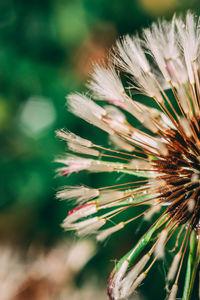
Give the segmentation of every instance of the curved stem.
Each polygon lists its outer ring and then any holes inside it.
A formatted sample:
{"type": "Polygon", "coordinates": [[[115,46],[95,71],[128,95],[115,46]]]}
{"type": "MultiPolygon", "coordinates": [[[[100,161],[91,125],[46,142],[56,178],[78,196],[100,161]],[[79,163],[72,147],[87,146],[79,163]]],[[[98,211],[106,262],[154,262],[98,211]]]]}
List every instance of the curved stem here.
{"type": "Polygon", "coordinates": [[[190,250],[187,263],[187,267],[185,281],[183,295],[182,300],[189,300],[191,297],[192,292],[195,279],[200,257],[199,244],[197,241],[196,233],[193,231],[190,238],[190,250]]]}

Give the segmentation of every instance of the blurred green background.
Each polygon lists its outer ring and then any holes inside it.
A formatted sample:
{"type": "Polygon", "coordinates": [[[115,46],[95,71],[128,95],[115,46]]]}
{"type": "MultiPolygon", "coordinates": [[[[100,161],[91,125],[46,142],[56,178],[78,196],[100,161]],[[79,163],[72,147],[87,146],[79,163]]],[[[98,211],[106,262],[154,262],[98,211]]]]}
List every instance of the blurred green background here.
{"type": "MultiPolygon", "coordinates": [[[[199,0],[194,0],[103,0],[0,0],[0,120],[1,150],[0,163],[1,168],[0,237],[2,243],[13,243],[26,248],[32,243],[50,245],[64,238],[75,239],[71,233],[64,233],[60,225],[68,210],[67,202],[60,202],[55,199],[55,194],[59,187],[65,184],[71,185],[79,182],[94,186],[98,182],[112,184],[113,177],[104,177],[100,175],[94,177],[85,173],[71,176],[67,178],[55,178],[55,168],[54,157],[65,152],[65,145],[55,137],[55,130],[61,128],[67,128],[76,133],[86,137],[95,136],[96,130],[68,113],[65,107],[65,96],[72,91],[81,91],[91,69],[92,63],[103,59],[118,36],[128,33],[134,33],[141,28],[148,25],[158,17],[164,16],[169,18],[176,12],[180,12],[191,9],[199,13],[199,0]]],[[[139,226],[135,225],[112,239],[104,245],[98,245],[98,253],[93,259],[84,274],[84,280],[87,280],[88,270],[95,272],[104,285],[109,273],[114,265],[113,260],[124,254],[140,235],[135,229],[139,226]]],[[[145,285],[141,287],[141,293],[148,299],[161,299],[164,294],[162,290],[164,286],[163,276],[159,281],[160,285],[151,286],[151,282],[154,278],[154,271],[145,285]]],[[[104,135],[100,136],[103,144],[104,135]]],[[[161,265],[160,273],[164,272],[161,265]]]]}

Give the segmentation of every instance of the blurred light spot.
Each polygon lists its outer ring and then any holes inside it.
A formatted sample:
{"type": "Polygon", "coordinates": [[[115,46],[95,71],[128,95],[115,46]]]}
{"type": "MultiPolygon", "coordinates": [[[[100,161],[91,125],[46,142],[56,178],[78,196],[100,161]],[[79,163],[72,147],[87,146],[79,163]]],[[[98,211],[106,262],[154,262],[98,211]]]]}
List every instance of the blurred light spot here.
{"type": "Polygon", "coordinates": [[[44,134],[49,127],[51,127],[55,121],[56,117],[56,113],[55,108],[51,100],[52,99],[42,97],[40,96],[31,96],[27,101],[22,108],[20,115],[20,124],[23,132],[30,136],[34,138],[37,138],[44,134]]]}
{"type": "Polygon", "coordinates": [[[71,251],[69,253],[67,261],[68,264],[73,271],[76,272],[80,271],[92,256],[94,256],[95,252],[96,252],[96,248],[93,242],[89,240],[84,240],[82,241],[81,241],[72,247],[71,251]]]}
{"type": "Polygon", "coordinates": [[[54,9],[55,15],[55,19],[54,23],[56,27],[56,30],[58,34],[58,37],[63,44],[67,46],[79,44],[80,40],[81,39],[87,34],[88,30],[87,25],[87,21],[82,1],[54,1],[55,8],[54,9]]]}
{"type": "Polygon", "coordinates": [[[143,10],[147,13],[152,16],[157,16],[171,14],[169,13],[176,9],[176,7],[178,0],[161,0],[163,1],[157,0],[139,0],[141,6],[143,10]]]}

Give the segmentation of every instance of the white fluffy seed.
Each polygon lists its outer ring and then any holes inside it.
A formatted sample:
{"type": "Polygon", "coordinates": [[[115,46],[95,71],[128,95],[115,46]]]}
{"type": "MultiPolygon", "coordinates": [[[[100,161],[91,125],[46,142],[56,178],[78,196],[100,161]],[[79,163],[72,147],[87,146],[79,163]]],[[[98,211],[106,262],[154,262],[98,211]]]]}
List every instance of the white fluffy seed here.
{"type": "Polygon", "coordinates": [[[89,168],[87,169],[91,172],[95,172],[93,173],[98,172],[96,173],[101,172],[112,172],[114,170],[113,166],[112,166],[108,164],[104,164],[99,161],[93,161],[89,168]]]}
{"type": "Polygon", "coordinates": [[[145,213],[144,218],[145,221],[149,221],[153,216],[155,214],[159,212],[161,208],[161,205],[157,204],[155,205],[153,205],[150,210],[147,211],[147,213],[145,213]]]}
{"type": "Polygon", "coordinates": [[[135,149],[132,145],[125,141],[121,138],[115,134],[114,134],[109,137],[111,142],[115,144],[117,148],[122,149],[129,152],[133,152],[134,148],[135,149]]]}
{"type": "Polygon", "coordinates": [[[144,272],[142,273],[141,273],[137,279],[135,281],[126,295],[123,295],[124,298],[130,296],[135,290],[142,282],[145,278],[147,274],[144,272]]]}
{"type": "MultiPolygon", "coordinates": [[[[90,204],[92,205],[85,205],[73,212],[69,215],[68,215],[64,221],[63,226],[63,227],[74,226],[74,224],[72,224],[82,218],[86,217],[93,214],[97,212],[97,208],[95,204],[90,204]]],[[[85,222],[84,220],[83,222],[85,222]]],[[[80,223],[79,224],[80,226],[80,223]]]]}
{"type": "Polygon", "coordinates": [[[195,201],[193,198],[190,198],[187,203],[188,210],[189,212],[193,212],[195,207],[196,202],[195,201]]]}
{"type": "Polygon", "coordinates": [[[150,254],[148,253],[149,254],[144,255],[139,261],[131,270],[123,280],[122,285],[121,291],[122,295],[127,295],[131,287],[131,286],[134,282],[149,260],[150,258],[150,254]]]}
{"type": "Polygon", "coordinates": [[[168,300],[176,300],[176,297],[178,289],[178,285],[176,284],[175,283],[172,287],[171,291],[169,295],[168,300]]]}
{"type": "Polygon", "coordinates": [[[77,153],[89,155],[93,156],[97,156],[97,158],[100,154],[101,153],[97,150],[83,146],[82,145],[71,142],[68,142],[68,148],[72,151],[77,153]]]}
{"type": "Polygon", "coordinates": [[[59,191],[56,196],[60,199],[62,200],[69,199],[77,199],[76,201],[79,203],[87,202],[88,201],[99,196],[99,191],[98,189],[94,189],[83,186],[65,186],[63,190],[59,191]]]}
{"type": "Polygon", "coordinates": [[[191,137],[193,133],[192,134],[192,130],[189,123],[187,119],[181,118],[180,121],[181,126],[182,126],[185,133],[188,138],[189,138],[191,137]]]}
{"type": "Polygon", "coordinates": [[[177,271],[177,270],[181,256],[181,252],[178,252],[175,256],[171,265],[168,273],[167,278],[168,281],[172,281],[174,278],[177,271]]]}
{"type": "Polygon", "coordinates": [[[78,225],[76,224],[77,225],[76,229],[79,236],[84,236],[89,234],[96,233],[96,231],[102,227],[106,222],[106,220],[102,218],[98,217],[96,217],[94,222],[89,223],[90,218],[88,221],[88,224],[86,226],[82,226],[82,228],[78,228],[78,225]]]}
{"type": "Polygon", "coordinates": [[[109,66],[108,68],[99,65],[95,65],[93,70],[92,77],[88,85],[93,92],[95,98],[102,99],[119,106],[123,105],[124,99],[125,98],[124,93],[124,88],[121,80],[114,68],[113,66],[109,66]]]}
{"type": "Polygon", "coordinates": [[[125,224],[123,223],[125,222],[120,222],[120,223],[110,228],[106,229],[102,231],[97,235],[97,239],[98,241],[102,241],[106,239],[107,237],[123,228],[125,224]]]}
{"type": "Polygon", "coordinates": [[[157,257],[157,259],[160,259],[164,257],[164,246],[166,239],[168,235],[168,234],[167,230],[164,229],[160,234],[160,235],[157,242],[155,249],[155,257],[157,257]]]}
{"type": "Polygon", "coordinates": [[[191,181],[194,183],[199,181],[199,175],[195,173],[191,176],[191,181]]]}
{"type": "Polygon", "coordinates": [[[102,117],[106,115],[106,111],[100,106],[87,97],[83,95],[79,94],[72,94],[68,96],[68,102],[69,110],[76,115],[99,128],[106,132],[110,134],[113,134],[113,130],[104,122],[102,121],[102,117]]]}
{"type": "Polygon", "coordinates": [[[65,175],[84,170],[88,170],[89,169],[91,165],[93,160],[91,159],[87,159],[73,155],[68,155],[65,157],[60,159],[56,159],[55,161],[63,164],[67,166],[60,169],[58,169],[58,171],[62,171],[65,175]]]}
{"type": "Polygon", "coordinates": [[[120,284],[122,279],[124,276],[128,268],[129,264],[129,260],[128,259],[124,261],[119,269],[116,273],[113,278],[113,293],[114,299],[119,299],[120,297],[120,288],[121,284],[120,284]]]}
{"type": "Polygon", "coordinates": [[[140,170],[149,170],[151,169],[151,165],[146,161],[139,159],[133,159],[132,161],[131,159],[130,166],[133,166],[134,169],[139,171],[140,170]]]}
{"type": "Polygon", "coordinates": [[[92,142],[81,137],[80,137],[73,133],[67,130],[63,130],[65,129],[57,131],[56,130],[56,135],[62,139],[68,142],[70,142],[78,144],[86,147],[90,147],[92,146],[92,142]]]}
{"type": "Polygon", "coordinates": [[[118,200],[124,197],[124,192],[122,191],[108,190],[104,190],[106,191],[100,191],[100,195],[98,201],[99,201],[99,205],[102,205],[117,201],[118,200]]]}

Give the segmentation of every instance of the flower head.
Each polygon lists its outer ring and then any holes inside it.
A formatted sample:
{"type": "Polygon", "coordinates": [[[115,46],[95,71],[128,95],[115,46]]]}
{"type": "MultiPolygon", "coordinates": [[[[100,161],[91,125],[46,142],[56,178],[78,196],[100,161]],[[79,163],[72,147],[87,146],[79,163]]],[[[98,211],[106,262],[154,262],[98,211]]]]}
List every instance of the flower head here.
{"type": "Polygon", "coordinates": [[[97,240],[102,241],[119,230],[123,230],[130,223],[136,219],[150,220],[154,214],[159,214],[156,221],[152,223],[149,229],[129,252],[118,262],[110,276],[108,287],[108,294],[111,300],[124,299],[128,298],[145,278],[155,263],[164,257],[168,249],[168,243],[174,235],[176,242],[173,250],[174,255],[169,268],[166,280],[166,289],[170,300],[176,299],[183,260],[187,260],[187,265],[183,295],[183,299],[190,299],[193,285],[200,258],[200,192],[200,86],[199,82],[200,66],[200,37],[199,20],[189,11],[184,19],[174,17],[171,22],[165,20],[152,24],[151,28],[144,30],[142,38],[127,35],[118,41],[112,52],[110,62],[107,66],[96,65],[88,85],[92,92],[91,99],[87,95],[73,94],[68,96],[68,109],[76,115],[106,132],[109,136],[110,140],[114,147],[110,148],[97,144],[64,130],[57,134],[68,143],[70,151],[81,154],[78,156],[70,154],[58,160],[63,166],[59,171],[64,175],[84,170],[92,172],[115,172],[133,175],[133,181],[110,186],[93,188],[82,186],[71,187],[67,186],[57,194],[60,199],[75,199],[78,206],[69,212],[62,226],[68,230],[75,230],[81,235],[93,233],[97,234],[97,240]],[[125,211],[137,206],[145,207],[143,212],[125,221],[122,215],[125,211]],[[140,122],[139,128],[134,127],[127,119],[128,114],[140,122]],[[135,93],[146,96],[146,102],[135,101],[135,93]],[[108,102],[105,106],[98,104],[92,99],[108,102]],[[122,216],[121,221],[116,223],[115,216],[122,216]],[[151,97],[155,103],[153,107],[149,105],[151,97]],[[127,83],[122,82],[122,76],[128,78],[127,83]]]}

